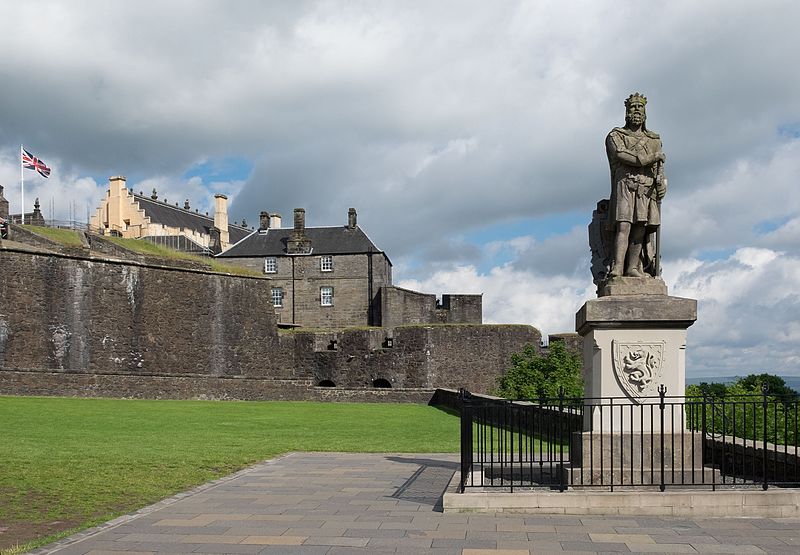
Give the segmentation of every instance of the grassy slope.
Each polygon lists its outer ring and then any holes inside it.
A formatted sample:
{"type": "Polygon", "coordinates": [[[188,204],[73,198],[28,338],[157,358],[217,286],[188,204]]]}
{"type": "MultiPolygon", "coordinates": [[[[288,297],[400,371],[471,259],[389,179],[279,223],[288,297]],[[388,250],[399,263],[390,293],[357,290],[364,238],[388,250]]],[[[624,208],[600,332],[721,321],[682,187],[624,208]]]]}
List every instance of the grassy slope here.
{"type": "Polygon", "coordinates": [[[433,408],[415,405],[345,404],[284,402],[216,402],[0,397],[0,419],[4,437],[0,445],[0,526],[57,521],[83,526],[121,514],[259,461],[287,451],[456,452],[459,447],[459,419],[433,408]]]}
{"type": "Polygon", "coordinates": [[[211,270],[219,272],[241,275],[263,277],[263,275],[257,271],[232,264],[228,264],[221,262],[214,258],[204,257],[178,251],[143,240],[108,236],[106,239],[127,249],[148,256],[153,256],[161,258],[183,260],[191,261],[204,266],[211,270]]]}
{"type": "Polygon", "coordinates": [[[68,229],[44,227],[29,225],[25,225],[24,228],[30,232],[70,247],[80,247],[82,244],[77,231],[68,229]]]}
{"type": "MultiPolygon", "coordinates": [[[[107,236],[106,239],[131,251],[144,255],[166,259],[190,261],[205,267],[213,271],[238,275],[264,277],[260,272],[232,264],[227,264],[213,258],[194,255],[178,251],[143,240],[107,236]]],[[[69,247],[80,247],[82,244],[77,231],[64,229],[26,225],[25,228],[31,232],[69,247]]]]}

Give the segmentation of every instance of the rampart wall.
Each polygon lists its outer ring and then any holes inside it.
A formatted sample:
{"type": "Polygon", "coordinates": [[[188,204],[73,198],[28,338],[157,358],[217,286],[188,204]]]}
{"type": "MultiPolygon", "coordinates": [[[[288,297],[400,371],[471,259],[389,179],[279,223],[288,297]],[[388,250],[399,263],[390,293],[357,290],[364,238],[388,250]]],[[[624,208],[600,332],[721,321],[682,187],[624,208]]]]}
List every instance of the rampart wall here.
{"type": "Polygon", "coordinates": [[[422,293],[394,286],[385,286],[380,289],[382,321],[383,327],[393,327],[406,324],[482,324],[482,295],[454,294],[443,294],[441,303],[437,303],[436,295],[422,293]]]}
{"type": "Polygon", "coordinates": [[[277,351],[278,338],[273,311],[269,309],[269,291],[261,279],[70,256],[5,249],[0,252],[4,276],[0,284],[0,367],[7,369],[143,375],[182,375],[288,377],[275,375],[275,368],[264,368],[261,361],[277,351]]]}
{"type": "Polygon", "coordinates": [[[524,325],[419,325],[318,332],[306,331],[277,332],[268,279],[60,253],[47,252],[22,246],[0,245],[0,377],[0,394],[73,395],[154,398],[307,399],[398,401],[418,401],[436,387],[466,387],[475,392],[490,391],[509,363],[511,354],[527,343],[541,344],[538,330],[524,325]],[[392,391],[367,393],[378,380],[387,382],[392,391]],[[323,381],[334,382],[336,388],[316,388],[323,381]]]}

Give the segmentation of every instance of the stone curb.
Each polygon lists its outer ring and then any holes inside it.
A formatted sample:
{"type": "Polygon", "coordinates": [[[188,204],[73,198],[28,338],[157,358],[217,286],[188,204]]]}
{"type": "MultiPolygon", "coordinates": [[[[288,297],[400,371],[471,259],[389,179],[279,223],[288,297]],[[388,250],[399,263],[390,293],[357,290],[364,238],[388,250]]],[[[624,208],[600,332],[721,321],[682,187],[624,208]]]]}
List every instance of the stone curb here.
{"type": "Polygon", "coordinates": [[[766,491],[753,489],[718,490],[644,491],[639,490],[618,492],[600,491],[576,491],[556,492],[537,490],[518,491],[514,493],[483,491],[457,493],[460,472],[455,472],[443,496],[443,509],[445,513],[464,512],[490,513],[503,512],[558,515],[672,516],[677,517],[752,517],[769,518],[800,517],[800,489],[774,488],[766,491]]]}

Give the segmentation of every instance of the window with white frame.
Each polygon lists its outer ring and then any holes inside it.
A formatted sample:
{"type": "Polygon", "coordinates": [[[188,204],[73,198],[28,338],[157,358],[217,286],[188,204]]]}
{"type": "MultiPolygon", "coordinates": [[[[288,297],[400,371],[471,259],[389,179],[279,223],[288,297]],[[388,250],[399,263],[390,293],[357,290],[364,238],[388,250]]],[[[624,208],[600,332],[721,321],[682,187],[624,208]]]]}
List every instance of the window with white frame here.
{"type": "Polygon", "coordinates": [[[327,255],[320,258],[320,270],[324,272],[328,272],[333,271],[333,258],[331,255],[327,255]]]}
{"type": "Polygon", "coordinates": [[[276,287],[271,289],[272,302],[275,308],[282,307],[283,303],[284,293],[283,288],[276,287]]]}
{"type": "Polygon", "coordinates": [[[321,306],[333,306],[333,287],[328,286],[324,286],[320,288],[320,296],[321,306]]]}
{"type": "Polygon", "coordinates": [[[277,273],[277,257],[266,257],[264,265],[264,269],[265,273],[277,273]]]}

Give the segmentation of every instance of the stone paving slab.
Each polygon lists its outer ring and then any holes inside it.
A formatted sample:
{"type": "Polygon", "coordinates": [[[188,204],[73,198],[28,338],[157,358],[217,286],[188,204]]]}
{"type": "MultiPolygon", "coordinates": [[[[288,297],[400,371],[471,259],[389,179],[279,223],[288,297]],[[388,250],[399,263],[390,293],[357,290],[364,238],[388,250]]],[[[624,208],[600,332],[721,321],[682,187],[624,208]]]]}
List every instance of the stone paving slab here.
{"type": "Polygon", "coordinates": [[[33,552],[38,555],[209,553],[328,555],[368,554],[517,555],[545,553],[800,553],[800,518],[686,518],[646,516],[540,515],[505,513],[442,513],[442,496],[458,466],[455,455],[293,453],[260,464],[71,537],[33,552]]]}

